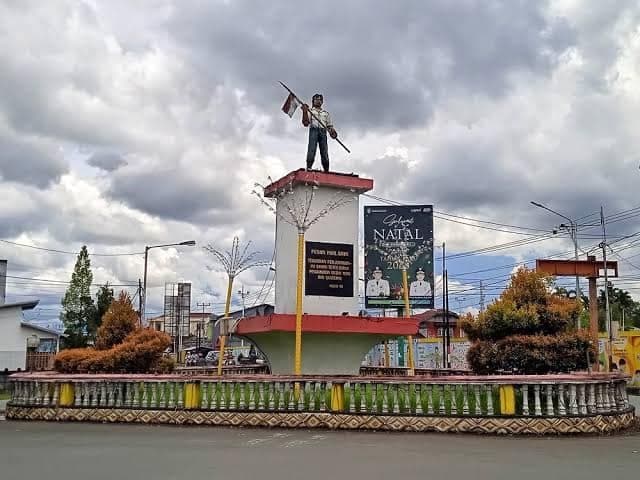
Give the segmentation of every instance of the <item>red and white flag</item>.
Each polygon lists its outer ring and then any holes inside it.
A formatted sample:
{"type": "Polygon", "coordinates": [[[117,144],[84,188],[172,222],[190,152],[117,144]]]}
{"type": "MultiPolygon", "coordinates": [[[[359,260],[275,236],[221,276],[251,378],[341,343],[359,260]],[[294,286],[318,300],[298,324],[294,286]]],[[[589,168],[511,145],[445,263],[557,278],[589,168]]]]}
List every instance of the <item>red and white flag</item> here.
{"type": "Polygon", "coordinates": [[[284,113],[291,117],[293,116],[297,108],[300,104],[294,94],[290,93],[286,99],[282,109],[284,113]]]}

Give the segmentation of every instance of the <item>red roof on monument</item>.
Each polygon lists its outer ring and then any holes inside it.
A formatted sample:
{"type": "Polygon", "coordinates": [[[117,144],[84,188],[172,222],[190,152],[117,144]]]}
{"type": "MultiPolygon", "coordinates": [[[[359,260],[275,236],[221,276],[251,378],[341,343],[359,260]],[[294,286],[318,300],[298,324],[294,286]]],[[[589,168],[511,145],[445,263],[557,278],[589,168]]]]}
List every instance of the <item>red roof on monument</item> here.
{"type": "Polygon", "coordinates": [[[264,194],[267,197],[277,196],[277,192],[286,188],[290,185],[294,186],[302,184],[315,184],[319,186],[343,189],[350,189],[359,194],[364,193],[373,189],[373,179],[362,178],[355,174],[351,173],[339,173],[331,172],[327,173],[319,171],[308,171],[304,168],[291,172],[278,180],[265,187],[264,194]]]}

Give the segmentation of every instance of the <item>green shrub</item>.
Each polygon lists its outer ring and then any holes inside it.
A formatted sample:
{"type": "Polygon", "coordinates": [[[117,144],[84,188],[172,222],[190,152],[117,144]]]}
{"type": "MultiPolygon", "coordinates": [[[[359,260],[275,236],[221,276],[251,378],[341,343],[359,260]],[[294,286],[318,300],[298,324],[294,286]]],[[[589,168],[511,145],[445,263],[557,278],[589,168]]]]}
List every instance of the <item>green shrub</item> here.
{"type": "Polygon", "coordinates": [[[123,343],[127,336],[136,331],[138,322],[138,316],[132,305],[132,301],[128,293],[122,291],[119,295],[118,299],[113,301],[104,315],[102,321],[100,328],[98,329],[95,346],[97,350],[107,350],[119,344],[123,343]]]}
{"type": "Polygon", "coordinates": [[[531,374],[542,374],[568,372],[587,369],[587,353],[592,362],[595,357],[595,351],[588,332],[582,331],[551,336],[547,335],[518,335],[507,337],[496,342],[482,341],[475,342],[468,351],[467,358],[471,369],[477,374],[508,373],[531,374]]]}
{"type": "Polygon", "coordinates": [[[473,343],[467,354],[467,359],[472,370],[478,374],[506,373],[537,374],[574,371],[587,368],[587,355],[594,356],[590,336],[585,332],[576,332],[574,328],[582,307],[575,301],[550,292],[551,278],[532,270],[521,269],[512,276],[510,284],[497,300],[475,318],[469,314],[462,320],[462,327],[473,343]]]}
{"type": "Polygon", "coordinates": [[[54,362],[54,367],[56,371],[63,373],[165,373],[173,370],[174,364],[172,360],[163,357],[163,352],[170,344],[170,338],[167,334],[148,329],[138,329],[126,337],[123,342],[107,350],[98,350],[89,348],[64,350],[57,355],[54,362]]]}

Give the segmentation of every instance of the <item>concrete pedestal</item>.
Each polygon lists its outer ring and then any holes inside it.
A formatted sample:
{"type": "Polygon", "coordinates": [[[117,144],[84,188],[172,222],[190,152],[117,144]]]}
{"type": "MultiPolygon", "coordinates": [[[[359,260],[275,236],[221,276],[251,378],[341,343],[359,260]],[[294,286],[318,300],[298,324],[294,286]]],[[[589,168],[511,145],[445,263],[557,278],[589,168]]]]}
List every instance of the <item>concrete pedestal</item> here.
{"type": "Polygon", "coordinates": [[[290,173],[264,188],[265,197],[276,198],[275,313],[267,317],[252,317],[241,320],[235,333],[254,342],[267,357],[273,374],[294,374],[295,324],[299,229],[291,224],[292,212],[303,212],[305,219],[318,219],[318,223],[310,223],[304,234],[306,253],[303,283],[302,356],[302,374],[357,375],[362,361],[371,348],[384,340],[417,333],[418,327],[416,320],[359,317],[359,220],[359,195],[373,189],[373,181],[353,174],[326,173],[301,169],[290,173]]]}
{"type": "Polygon", "coordinates": [[[359,195],[373,189],[373,180],[350,174],[326,173],[301,169],[290,173],[265,188],[265,197],[277,198],[276,209],[275,269],[275,312],[284,314],[295,313],[297,272],[297,252],[298,230],[282,218],[289,218],[288,209],[297,205],[304,205],[312,191],[313,197],[308,214],[308,218],[313,218],[331,202],[338,198],[351,198],[351,201],[330,212],[309,228],[305,234],[305,242],[327,242],[353,246],[353,268],[351,272],[353,280],[353,290],[346,296],[308,295],[303,284],[303,294],[304,312],[310,314],[339,315],[346,311],[351,315],[357,315],[359,310],[358,296],[359,250],[358,242],[359,230],[359,195]]]}
{"type": "MultiPolygon", "coordinates": [[[[302,375],[358,375],[362,360],[372,347],[385,340],[418,333],[418,325],[414,319],[394,318],[312,315],[303,315],[302,355],[302,375]]],[[[244,319],[239,322],[236,334],[251,340],[268,358],[273,374],[289,375],[294,373],[294,357],[295,315],[273,314],[265,317],[252,317],[244,319]]]]}

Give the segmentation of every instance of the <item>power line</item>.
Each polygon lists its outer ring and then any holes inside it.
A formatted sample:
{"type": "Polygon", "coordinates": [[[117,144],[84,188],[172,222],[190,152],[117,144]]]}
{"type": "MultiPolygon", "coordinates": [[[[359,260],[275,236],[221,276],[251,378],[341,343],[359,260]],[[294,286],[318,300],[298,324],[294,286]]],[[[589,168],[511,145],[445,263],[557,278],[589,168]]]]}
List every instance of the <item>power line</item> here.
{"type": "Polygon", "coordinates": [[[461,219],[482,223],[485,223],[499,226],[515,228],[540,232],[549,232],[549,229],[543,229],[528,227],[524,227],[502,223],[484,220],[481,220],[469,217],[461,216],[448,213],[442,212],[436,210],[432,210],[435,214],[448,216],[461,219]]]}
{"type": "MultiPolygon", "coordinates": [[[[0,239],[0,242],[16,246],[28,248],[53,253],[68,254],[77,256],[79,252],[74,252],[61,250],[42,247],[15,242],[3,239],[0,239]]],[[[121,256],[125,256],[144,255],[144,252],[131,252],[127,253],[89,253],[89,256],[114,257],[121,256]]]]}
{"type": "Polygon", "coordinates": [[[609,249],[613,254],[615,256],[621,260],[628,264],[637,270],[640,270],[640,267],[631,262],[626,258],[622,256],[618,253],[612,249],[610,247],[610,243],[609,245],[609,249]]]}
{"type": "MultiPolygon", "coordinates": [[[[486,253],[491,253],[507,249],[514,248],[544,241],[553,238],[553,236],[543,236],[533,239],[519,240],[503,244],[499,244],[474,250],[463,252],[457,254],[447,255],[446,259],[449,260],[486,253]]],[[[437,257],[433,260],[439,260],[443,257],[437,257]]]]}
{"type": "MultiPolygon", "coordinates": [[[[260,299],[263,292],[264,292],[265,286],[269,278],[271,271],[271,267],[268,267],[266,275],[264,281],[260,290],[257,295],[255,300],[251,307],[255,307],[257,304],[264,303],[267,297],[270,293],[274,283],[275,279],[275,273],[272,278],[271,282],[267,291],[264,296],[264,299],[261,301],[260,299]]],[[[276,252],[275,246],[274,248],[270,264],[273,264],[275,258],[276,252]]]]}
{"type": "MultiPolygon", "coordinates": [[[[72,283],[71,281],[67,281],[47,279],[42,279],[38,278],[17,276],[7,275],[2,275],[1,277],[11,278],[14,279],[29,280],[35,282],[40,282],[52,284],[57,284],[68,285],[72,283]]],[[[135,286],[135,284],[109,284],[110,286],[119,287],[128,287],[135,286]]],[[[89,285],[99,287],[103,286],[105,284],[97,284],[93,283],[89,285]]]]}
{"type": "MultiPolygon", "coordinates": [[[[630,209],[625,210],[617,212],[608,216],[607,215],[606,223],[614,223],[618,221],[623,221],[630,218],[634,218],[640,214],[640,206],[637,206],[630,209]]],[[[600,226],[599,220],[596,224],[595,220],[593,224],[584,224],[590,226],[600,226]]]]}
{"type": "MultiPolygon", "coordinates": [[[[513,228],[517,228],[523,230],[531,230],[544,232],[548,232],[550,230],[536,229],[528,227],[523,227],[489,221],[484,221],[442,212],[438,212],[434,210],[434,218],[436,218],[454,223],[480,228],[493,231],[497,231],[505,233],[515,234],[527,236],[538,236],[541,234],[509,230],[464,222],[460,220],[455,220],[452,218],[446,218],[450,216],[450,217],[466,219],[472,221],[513,228]]],[[[392,205],[400,206],[404,205],[403,203],[366,193],[362,195],[378,201],[392,205]]]]}

